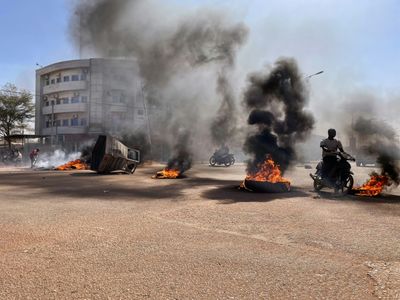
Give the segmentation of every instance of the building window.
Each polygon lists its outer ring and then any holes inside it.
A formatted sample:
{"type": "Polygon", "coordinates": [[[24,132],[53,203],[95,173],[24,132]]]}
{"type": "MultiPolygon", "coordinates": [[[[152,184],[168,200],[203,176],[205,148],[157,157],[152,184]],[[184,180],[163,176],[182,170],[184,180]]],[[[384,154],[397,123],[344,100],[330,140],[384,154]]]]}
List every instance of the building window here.
{"type": "Polygon", "coordinates": [[[61,77],[57,77],[56,80],[57,83],[60,83],[61,81],[61,77]]]}
{"type": "Polygon", "coordinates": [[[72,75],[71,78],[72,81],[79,81],[79,75],[72,75]]]}
{"type": "Polygon", "coordinates": [[[45,106],[49,106],[49,101],[46,101],[45,106]]]}
{"type": "Polygon", "coordinates": [[[56,127],[61,126],[61,120],[55,120],[54,125],[54,126],[58,126],[56,127]]]}
{"type": "Polygon", "coordinates": [[[144,110],[143,109],[139,109],[138,108],[137,113],[139,116],[143,116],[144,114],[144,110]]]}
{"type": "Polygon", "coordinates": [[[66,127],[69,126],[69,120],[67,119],[62,121],[62,126],[66,127]]]}
{"type": "Polygon", "coordinates": [[[69,98],[62,98],[62,103],[65,104],[69,104],[69,98]]]}
{"type": "Polygon", "coordinates": [[[50,83],[49,79],[46,79],[45,81],[45,85],[48,86],[50,83]]]}
{"type": "Polygon", "coordinates": [[[72,118],[71,121],[71,126],[79,126],[79,119],[77,118],[72,118]]]}
{"type": "Polygon", "coordinates": [[[55,79],[51,79],[51,84],[55,84],[55,79]]]}
{"type": "Polygon", "coordinates": [[[87,77],[86,73],[82,73],[81,76],[81,80],[86,80],[87,78],[87,77]]]}
{"type": "Polygon", "coordinates": [[[120,99],[119,95],[113,95],[112,97],[112,101],[113,103],[117,103],[121,100],[120,99]]]}
{"type": "Polygon", "coordinates": [[[79,103],[79,96],[73,96],[71,99],[71,103],[79,103]]]}
{"type": "Polygon", "coordinates": [[[82,118],[81,121],[81,126],[86,126],[87,125],[87,121],[86,118],[82,118]]]}
{"type": "Polygon", "coordinates": [[[70,77],[68,76],[64,76],[63,79],[64,82],[69,82],[70,81],[70,77]]]}
{"type": "Polygon", "coordinates": [[[51,104],[52,106],[55,105],[55,101],[53,100],[51,100],[51,104]]]}
{"type": "Polygon", "coordinates": [[[87,103],[87,96],[82,96],[81,99],[82,104],[83,103],[87,103]]]}
{"type": "Polygon", "coordinates": [[[61,104],[61,100],[60,99],[56,99],[56,103],[57,105],[61,104]]]}

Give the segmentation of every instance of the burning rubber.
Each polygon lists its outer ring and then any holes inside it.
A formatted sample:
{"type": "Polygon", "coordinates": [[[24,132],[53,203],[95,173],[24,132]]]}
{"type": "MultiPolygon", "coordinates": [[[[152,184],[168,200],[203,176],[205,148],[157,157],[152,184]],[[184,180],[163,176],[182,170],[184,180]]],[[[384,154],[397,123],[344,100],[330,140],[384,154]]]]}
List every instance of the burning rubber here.
{"type": "Polygon", "coordinates": [[[254,192],[271,193],[284,193],[290,191],[290,181],[287,179],[281,176],[281,171],[279,167],[273,160],[270,156],[267,156],[264,162],[257,165],[256,172],[250,173],[247,175],[245,179],[240,186],[240,188],[245,190],[254,192]]]}

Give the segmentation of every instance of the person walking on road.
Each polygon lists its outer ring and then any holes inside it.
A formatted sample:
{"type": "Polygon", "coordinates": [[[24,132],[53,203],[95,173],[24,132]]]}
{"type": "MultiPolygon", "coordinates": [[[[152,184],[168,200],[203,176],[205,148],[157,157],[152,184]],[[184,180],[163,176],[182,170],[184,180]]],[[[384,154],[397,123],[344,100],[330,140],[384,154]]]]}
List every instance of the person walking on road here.
{"type": "Polygon", "coordinates": [[[32,169],[35,165],[37,161],[39,155],[39,151],[41,151],[37,148],[35,149],[33,149],[30,154],[31,166],[32,169]]]}

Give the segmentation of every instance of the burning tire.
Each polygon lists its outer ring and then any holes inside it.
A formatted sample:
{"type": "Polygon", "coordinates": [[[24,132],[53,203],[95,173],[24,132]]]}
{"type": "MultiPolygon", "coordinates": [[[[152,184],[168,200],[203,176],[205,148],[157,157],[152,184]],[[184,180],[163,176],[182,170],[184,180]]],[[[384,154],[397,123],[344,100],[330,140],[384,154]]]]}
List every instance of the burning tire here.
{"type": "Polygon", "coordinates": [[[257,181],[249,180],[245,179],[244,184],[245,188],[254,192],[267,193],[283,193],[290,192],[290,184],[287,182],[277,182],[275,183],[263,181],[257,181]]]}

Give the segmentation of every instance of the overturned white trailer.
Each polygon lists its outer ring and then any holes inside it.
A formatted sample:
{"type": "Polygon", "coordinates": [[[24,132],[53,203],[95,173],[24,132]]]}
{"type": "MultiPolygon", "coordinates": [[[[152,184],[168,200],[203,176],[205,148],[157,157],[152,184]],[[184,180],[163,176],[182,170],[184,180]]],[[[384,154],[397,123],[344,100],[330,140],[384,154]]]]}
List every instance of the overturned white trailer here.
{"type": "Polygon", "coordinates": [[[114,137],[104,135],[100,135],[97,140],[92,152],[91,162],[90,166],[91,170],[95,171],[101,174],[105,174],[117,171],[124,172],[128,174],[131,174],[135,172],[136,168],[140,161],[140,151],[135,149],[131,149],[126,146],[114,137]]]}

